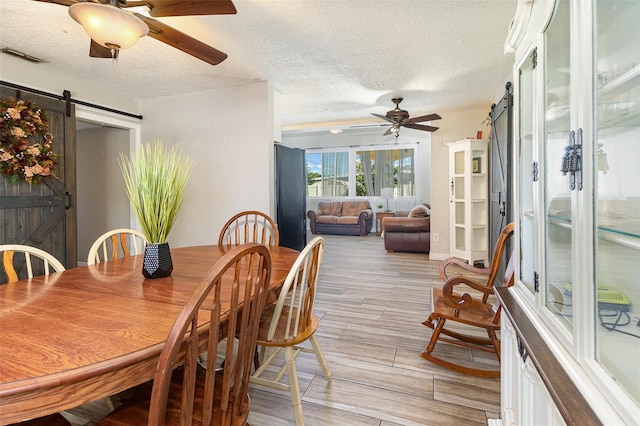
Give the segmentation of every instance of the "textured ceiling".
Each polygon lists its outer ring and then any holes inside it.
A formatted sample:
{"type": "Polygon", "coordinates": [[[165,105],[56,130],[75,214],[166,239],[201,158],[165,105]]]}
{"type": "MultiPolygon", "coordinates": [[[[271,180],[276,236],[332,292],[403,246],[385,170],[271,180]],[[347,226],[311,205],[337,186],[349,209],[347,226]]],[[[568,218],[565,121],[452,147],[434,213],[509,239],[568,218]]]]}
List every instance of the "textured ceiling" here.
{"type": "Polygon", "coordinates": [[[325,127],[340,123],[368,123],[380,121],[369,113],[383,114],[393,108],[391,97],[404,96],[402,107],[414,116],[491,102],[508,75],[513,58],[503,54],[503,44],[516,7],[514,0],[250,0],[234,0],[238,15],[160,18],[164,22],[227,53],[229,57],[218,66],[212,66],[148,37],[141,38],[131,49],[121,51],[115,71],[110,60],[88,57],[89,38],[84,31],[67,13],[67,7],[29,0],[1,0],[0,5],[0,47],[9,47],[43,59],[42,72],[95,82],[140,101],[208,89],[242,85],[268,80],[281,95],[283,128],[325,127]]]}

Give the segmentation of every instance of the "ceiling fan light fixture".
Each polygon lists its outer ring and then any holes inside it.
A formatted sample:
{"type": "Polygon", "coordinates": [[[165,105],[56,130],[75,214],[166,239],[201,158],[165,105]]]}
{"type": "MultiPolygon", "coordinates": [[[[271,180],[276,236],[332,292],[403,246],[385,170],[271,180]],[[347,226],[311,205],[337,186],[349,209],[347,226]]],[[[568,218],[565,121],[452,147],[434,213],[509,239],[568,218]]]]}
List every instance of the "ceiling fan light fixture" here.
{"type": "Polygon", "coordinates": [[[72,4],[69,8],[69,14],[75,21],[82,25],[84,29],[95,42],[105,47],[112,49],[124,49],[132,47],[140,37],[147,35],[149,31],[148,27],[142,20],[131,14],[113,5],[108,5],[88,2],[72,4]]]}

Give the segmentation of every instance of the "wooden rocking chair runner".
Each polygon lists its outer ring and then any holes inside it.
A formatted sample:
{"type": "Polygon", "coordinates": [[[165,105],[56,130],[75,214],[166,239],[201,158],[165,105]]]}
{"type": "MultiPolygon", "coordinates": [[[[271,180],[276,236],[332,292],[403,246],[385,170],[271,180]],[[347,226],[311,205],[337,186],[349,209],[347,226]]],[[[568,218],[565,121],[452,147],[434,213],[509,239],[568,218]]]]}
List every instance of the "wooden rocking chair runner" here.
{"type": "MultiPolygon", "coordinates": [[[[514,232],[514,223],[509,223],[502,231],[497,242],[489,268],[477,268],[455,259],[448,259],[442,262],[440,271],[442,276],[446,280],[442,289],[431,288],[431,313],[429,317],[423,324],[434,330],[426,349],[420,356],[443,367],[466,374],[483,377],[500,377],[500,370],[478,369],[457,364],[447,360],[437,357],[432,353],[438,340],[487,352],[494,352],[500,362],[500,343],[496,333],[500,326],[500,306],[493,306],[487,303],[488,297],[494,293],[494,284],[498,278],[503,255],[506,250],[507,242],[514,232]],[[471,336],[445,327],[447,320],[485,329],[489,338],[471,336]],[[481,283],[463,275],[446,276],[446,267],[450,264],[457,264],[470,272],[488,276],[486,283],[481,283]],[[454,288],[460,285],[465,285],[483,294],[480,300],[474,298],[468,293],[454,293],[454,288]],[[452,337],[447,339],[444,335],[452,337]]],[[[508,287],[514,283],[514,256],[511,255],[503,277],[503,285],[508,287]]]]}

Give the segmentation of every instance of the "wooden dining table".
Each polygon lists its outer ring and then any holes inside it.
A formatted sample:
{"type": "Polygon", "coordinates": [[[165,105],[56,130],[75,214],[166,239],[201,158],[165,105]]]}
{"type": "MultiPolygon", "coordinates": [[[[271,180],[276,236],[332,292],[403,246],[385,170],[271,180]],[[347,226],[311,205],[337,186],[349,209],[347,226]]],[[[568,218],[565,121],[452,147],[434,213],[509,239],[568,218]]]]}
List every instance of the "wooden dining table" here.
{"type": "MultiPolygon", "coordinates": [[[[0,285],[0,425],[12,423],[61,411],[123,391],[153,378],[158,359],[168,333],[184,304],[208,271],[225,253],[224,248],[213,245],[171,249],[174,268],[170,277],[146,280],[142,274],[143,254],[77,268],[7,284],[0,285]]],[[[270,250],[272,263],[270,293],[274,300],[298,254],[296,250],[273,246],[270,250]]],[[[228,309],[230,289],[222,288],[222,316],[228,309]]]]}

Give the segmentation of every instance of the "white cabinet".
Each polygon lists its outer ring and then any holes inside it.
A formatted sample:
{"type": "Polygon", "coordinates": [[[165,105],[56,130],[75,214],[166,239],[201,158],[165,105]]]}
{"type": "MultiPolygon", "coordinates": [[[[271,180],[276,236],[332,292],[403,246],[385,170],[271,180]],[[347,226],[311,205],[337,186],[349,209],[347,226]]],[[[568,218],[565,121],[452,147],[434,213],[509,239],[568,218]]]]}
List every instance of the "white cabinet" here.
{"type": "MultiPolygon", "coordinates": [[[[605,424],[637,424],[640,414],[640,241],[640,27],[640,2],[623,0],[553,1],[520,0],[516,23],[527,23],[513,28],[523,33],[509,37],[515,52],[515,133],[518,137],[514,160],[517,192],[515,209],[517,256],[516,283],[509,292],[543,338],[543,342],[598,418],[605,424]]],[[[523,362],[517,357],[503,357],[503,373],[511,372],[514,363],[523,362]]],[[[520,378],[513,390],[526,403],[527,387],[520,378]]],[[[503,393],[503,410],[511,403],[503,393]]],[[[561,399],[572,395],[557,395],[561,399]]],[[[548,386],[541,382],[534,386],[548,386]]]]}
{"type": "Polygon", "coordinates": [[[450,248],[451,255],[467,261],[471,265],[479,261],[488,261],[487,255],[488,245],[488,226],[487,222],[488,210],[488,173],[487,141],[475,139],[466,139],[460,141],[449,143],[451,196],[450,218],[451,228],[450,233],[451,237],[450,248]]]}

